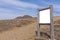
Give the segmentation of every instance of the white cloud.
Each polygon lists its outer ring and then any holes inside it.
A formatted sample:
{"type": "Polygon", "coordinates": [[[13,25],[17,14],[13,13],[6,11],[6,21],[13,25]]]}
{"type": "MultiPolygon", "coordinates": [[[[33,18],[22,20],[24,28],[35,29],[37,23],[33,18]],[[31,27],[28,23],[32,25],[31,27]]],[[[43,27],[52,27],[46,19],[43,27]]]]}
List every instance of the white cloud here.
{"type": "Polygon", "coordinates": [[[16,0],[0,0],[0,5],[4,5],[2,6],[6,7],[9,5],[13,5],[14,6],[14,9],[17,9],[15,10],[12,9],[13,7],[12,6],[9,6],[8,8],[4,8],[0,6],[0,20],[3,19],[11,19],[17,17],[17,16],[21,16],[22,14],[23,13],[31,13],[27,11],[27,12],[22,12],[22,13],[18,10],[27,10],[27,8],[29,8],[36,9],[40,7],[41,6],[35,5],[37,4],[28,3],[16,0]],[[9,8],[10,7],[12,7],[11,9],[9,8]],[[8,5],[7,6],[7,4],[8,4],[8,5]],[[16,6],[17,6],[17,7],[16,8],[16,6]],[[21,9],[21,7],[22,7],[22,8],[21,9]],[[20,15],[19,14],[20,12],[20,15]]]}
{"type": "Polygon", "coordinates": [[[12,19],[18,16],[20,16],[22,15],[16,14],[15,15],[13,11],[8,9],[0,8],[0,20],[3,19],[3,20],[6,19],[12,19]]]}
{"type": "Polygon", "coordinates": [[[31,8],[38,8],[41,7],[35,4],[29,3],[28,3],[16,0],[0,0],[0,2],[8,4],[14,5],[22,7],[31,8]]]}
{"type": "MultiPolygon", "coordinates": [[[[53,5],[54,11],[60,12],[60,4],[52,2],[47,1],[49,2],[43,1],[41,2],[45,5],[49,5],[47,6],[53,5]]],[[[55,14],[56,14],[56,13],[55,12],[55,14]]]]}

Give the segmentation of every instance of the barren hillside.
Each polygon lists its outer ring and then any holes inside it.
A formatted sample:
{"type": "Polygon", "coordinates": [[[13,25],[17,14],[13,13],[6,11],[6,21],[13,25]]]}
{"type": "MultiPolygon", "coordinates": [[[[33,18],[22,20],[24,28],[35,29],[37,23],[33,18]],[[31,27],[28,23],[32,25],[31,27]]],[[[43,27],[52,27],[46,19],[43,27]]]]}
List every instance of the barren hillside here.
{"type": "MultiPolygon", "coordinates": [[[[25,17],[19,17],[15,19],[11,20],[1,20],[0,23],[0,40],[35,40],[37,27],[37,19],[29,16],[30,17],[23,16],[25,17]],[[6,30],[6,31],[5,32],[5,30],[6,30]]],[[[59,17],[54,17],[54,24],[58,24],[59,25],[54,25],[55,29],[54,28],[55,34],[55,38],[58,40],[60,40],[60,17],[58,16],[59,17]]],[[[41,26],[41,31],[44,33],[42,38],[48,38],[46,34],[45,33],[49,34],[49,26],[44,25],[46,26],[41,26]]]]}

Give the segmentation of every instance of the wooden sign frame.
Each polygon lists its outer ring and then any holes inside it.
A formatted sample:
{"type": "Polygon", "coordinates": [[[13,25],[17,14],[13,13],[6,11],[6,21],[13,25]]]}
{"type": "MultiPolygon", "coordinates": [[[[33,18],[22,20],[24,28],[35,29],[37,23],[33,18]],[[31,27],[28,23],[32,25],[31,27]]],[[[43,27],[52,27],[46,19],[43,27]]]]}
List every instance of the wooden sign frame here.
{"type": "Polygon", "coordinates": [[[53,40],[54,40],[54,30],[53,19],[53,6],[51,4],[50,7],[42,9],[38,9],[38,15],[37,20],[38,18],[37,23],[38,27],[37,28],[37,34],[38,32],[37,36],[40,37],[40,25],[50,25],[50,39],[53,40]],[[50,9],[50,23],[45,23],[47,24],[43,23],[44,24],[39,23],[39,12],[43,10],[47,10],[45,9],[50,9]]]}
{"type": "MultiPolygon", "coordinates": [[[[51,12],[51,8],[49,6],[48,8],[40,9],[39,8],[38,12],[45,10],[50,9],[51,12]]],[[[41,25],[50,25],[51,22],[51,21],[50,22],[50,23],[38,23],[41,25]]],[[[51,15],[52,15],[50,11],[50,20],[51,20],[51,15]]],[[[39,12],[38,15],[39,16],[39,12]]],[[[39,18],[41,17],[37,17],[39,18]]]]}

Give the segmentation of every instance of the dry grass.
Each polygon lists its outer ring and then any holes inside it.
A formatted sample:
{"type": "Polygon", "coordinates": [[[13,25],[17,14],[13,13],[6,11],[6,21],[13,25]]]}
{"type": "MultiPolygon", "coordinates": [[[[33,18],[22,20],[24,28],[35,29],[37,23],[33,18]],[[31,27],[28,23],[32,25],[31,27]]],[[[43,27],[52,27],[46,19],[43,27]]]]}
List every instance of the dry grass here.
{"type": "Polygon", "coordinates": [[[7,20],[0,20],[0,32],[3,31],[15,28],[16,27],[21,27],[27,25],[28,25],[35,22],[34,19],[30,18],[31,19],[19,19],[7,20]]]}
{"type": "MultiPolygon", "coordinates": [[[[1,19],[0,24],[0,31],[3,31],[1,32],[0,33],[0,40],[35,40],[36,35],[35,31],[37,30],[37,26],[36,17],[35,19],[33,18],[23,18],[25,19],[21,18],[23,19],[18,19],[8,20],[4,20],[2,21],[1,19]],[[4,31],[5,29],[6,31],[4,31]],[[9,30],[9,29],[10,29],[11,30],[9,30]],[[8,30],[8,31],[7,31],[7,30],[8,30]]],[[[43,31],[43,37],[42,37],[44,40],[44,37],[47,38],[46,35],[47,37],[46,33],[49,34],[50,29],[49,31],[49,26],[45,25],[40,27],[42,28],[40,29],[42,33],[43,31]]],[[[55,30],[55,38],[58,40],[60,40],[60,25],[54,25],[55,29],[54,32],[55,30]]],[[[54,24],[60,24],[60,17],[54,17],[54,24]]]]}
{"type": "Polygon", "coordinates": [[[31,24],[24,27],[16,28],[15,28],[12,30],[7,31],[0,33],[0,40],[34,40],[35,34],[36,26],[33,25],[36,25],[36,22],[35,24],[31,24]]]}

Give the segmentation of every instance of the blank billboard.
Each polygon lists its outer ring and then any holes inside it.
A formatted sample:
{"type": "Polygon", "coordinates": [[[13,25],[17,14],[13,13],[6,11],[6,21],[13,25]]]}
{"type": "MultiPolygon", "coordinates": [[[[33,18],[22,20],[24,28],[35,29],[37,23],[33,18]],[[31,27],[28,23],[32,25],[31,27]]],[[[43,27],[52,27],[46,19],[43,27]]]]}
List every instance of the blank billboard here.
{"type": "Polygon", "coordinates": [[[39,23],[43,23],[41,24],[46,23],[50,23],[50,9],[45,9],[47,10],[43,10],[39,11],[39,23]]]}

